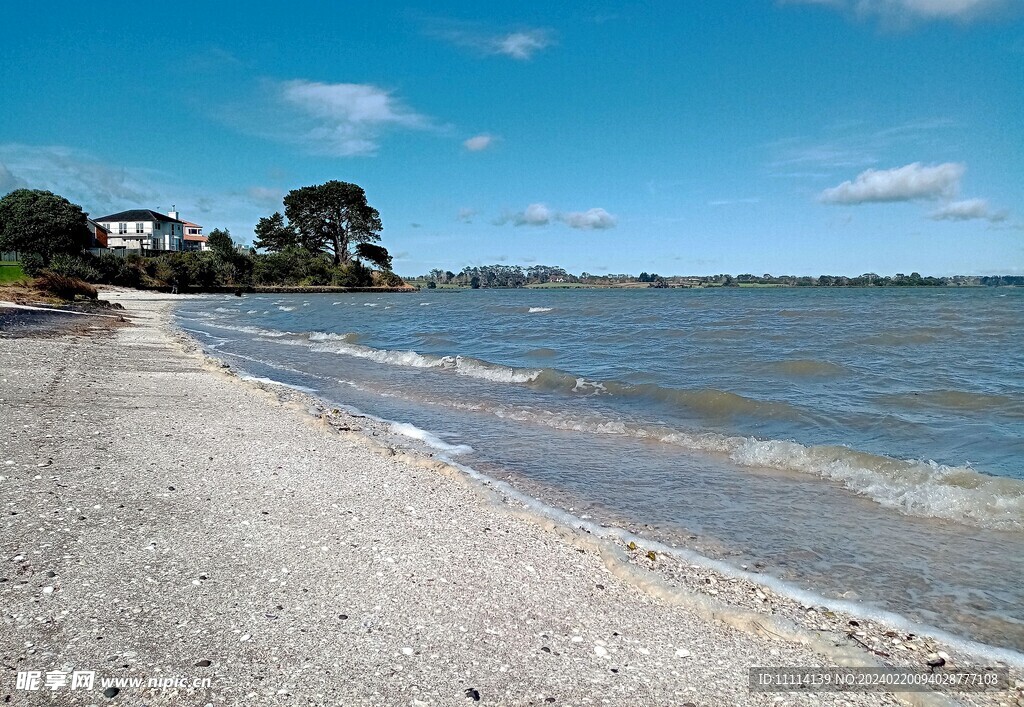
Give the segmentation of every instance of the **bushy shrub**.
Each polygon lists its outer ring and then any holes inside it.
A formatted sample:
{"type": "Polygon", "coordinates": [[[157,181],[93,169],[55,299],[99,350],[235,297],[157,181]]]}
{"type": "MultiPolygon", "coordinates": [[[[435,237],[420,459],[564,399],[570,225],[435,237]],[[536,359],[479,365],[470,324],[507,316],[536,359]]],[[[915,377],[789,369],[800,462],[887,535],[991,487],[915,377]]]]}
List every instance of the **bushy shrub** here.
{"type": "Polygon", "coordinates": [[[97,299],[98,293],[95,287],[80,279],[63,275],[49,270],[41,270],[33,282],[36,288],[53,295],[63,300],[72,301],[79,296],[90,299],[97,299]]]}
{"type": "Polygon", "coordinates": [[[33,277],[43,270],[45,265],[43,259],[40,255],[33,253],[20,254],[20,262],[22,270],[28,276],[33,277]]]}
{"type": "Polygon", "coordinates": [[[251,279],[252,267],[247,256],[231,254],[223,255],[210,251],[200,252],[188,252],[163,254],[155,258],[148,259],[145,267],[146,273],[160,285],[175,287],[181,290],[202,290],[217,287],[243,285],[248,284],[251,279]]]}
{"type": "Polygon", "coordinates": [[[251,281],[254,285],[330,285],[334,274],[330,259],[321,254],[314,254],[300,247],[290,247],[278,252],[255,255],[251,257],[252,267],[251,281]]]}
{"type": "Polygon", "coordinates": [[[128,287],[138,287],[143,284],[145,273],[144,263],[143,259],[137,256],[122,257],[114,253],[109,252],[90,258],[90,264],[99,274],[98,282],[128,287]]]}
{"type": "Polygon", "coordinates": [[[89,282],[99,282],[101,278],[100,272],[88,261],[84,257],[65,254],[58,254],[51,259],[49,270],[57,274],[89,282]]]}
{"type": "MultiPolygon", "coordinates": [[[[372,283],[374,286],[387,287],[403,287],[405,283],[400,276],[389,270],[372,271],[372,283]]],[[[436,288],[436,283],[432,281],[428,283],[428,289],[436,288]]]]}
{"type": "Polygon", "coordinates": [[[373,282],[373,272],[358,260],[354,260],[346,265],[340,266],[337,268],[331,283],[332,285],[344,287],[365,287],[372,286],[373,282]]]}

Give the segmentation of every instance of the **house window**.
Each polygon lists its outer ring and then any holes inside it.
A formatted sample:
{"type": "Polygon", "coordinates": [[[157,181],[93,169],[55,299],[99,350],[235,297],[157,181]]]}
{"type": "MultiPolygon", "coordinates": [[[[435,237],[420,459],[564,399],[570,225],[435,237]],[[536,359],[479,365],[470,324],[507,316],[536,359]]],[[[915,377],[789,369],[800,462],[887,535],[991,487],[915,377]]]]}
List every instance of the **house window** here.
{"type": "Polygon", "coordinates": [[[118,233],[121,234],[125,234],[128,232],[127,223],[119,223],[118,226],[118,233]]]}

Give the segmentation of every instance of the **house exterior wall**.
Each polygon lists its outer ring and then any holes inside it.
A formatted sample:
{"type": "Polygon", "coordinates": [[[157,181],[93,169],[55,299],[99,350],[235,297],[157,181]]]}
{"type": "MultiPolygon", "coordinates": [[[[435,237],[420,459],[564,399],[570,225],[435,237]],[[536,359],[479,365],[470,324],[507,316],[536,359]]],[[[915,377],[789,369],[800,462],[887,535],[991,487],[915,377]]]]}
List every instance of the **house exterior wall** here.
{"type": "Polygon", "coordinates": [[[125,248],[143,250],[167,250],[178,251],[183,250],[183,224],[148,220],[131,222],[100,222],[100,226],[104,228],[109,234],[107,239],[109,248],[125,248]]]}
{"type": "Polygon", "coordinates": [[[207,251],[209,248],[207,240],[191,240],[186,238],[183,243],[183,249],[187,251],[207,251]]]}
{"type": "Polygon", "coordinates": [[[104,248],[108,247],[107,231],[99,224],[90,220],[89,219],[88,224],[89,230],[92,235],[92,241],[91,246],[94,247],[104,248]]]}

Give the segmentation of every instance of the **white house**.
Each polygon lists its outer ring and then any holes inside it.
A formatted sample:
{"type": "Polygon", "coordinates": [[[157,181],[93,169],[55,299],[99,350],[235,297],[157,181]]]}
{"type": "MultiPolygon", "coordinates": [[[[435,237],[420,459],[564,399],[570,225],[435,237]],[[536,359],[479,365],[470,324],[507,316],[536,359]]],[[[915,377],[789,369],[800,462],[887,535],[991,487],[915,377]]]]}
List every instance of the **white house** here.
{"type": "Polygon", "coordinates": [[[178,212],[172,211],[167,215],[146,209],[136,209],[117,213],[95,219],[98,224],[107,231],[107,247],[111,249],[180,251],[184,249],[185,223],[178,219],[178,212]]]}

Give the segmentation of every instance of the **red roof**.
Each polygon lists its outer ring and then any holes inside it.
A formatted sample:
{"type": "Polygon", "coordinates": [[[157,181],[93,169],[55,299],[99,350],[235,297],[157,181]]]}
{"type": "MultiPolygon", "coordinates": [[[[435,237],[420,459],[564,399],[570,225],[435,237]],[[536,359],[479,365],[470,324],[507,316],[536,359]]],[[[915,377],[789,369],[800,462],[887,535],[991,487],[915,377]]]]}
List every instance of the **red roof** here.
{"type": "Polygon", "coordinates": [[[208,241],[208,237],[200,235],[189,235],[184,235],[184,240],[189,241],[206,242],[208,241]]]}

